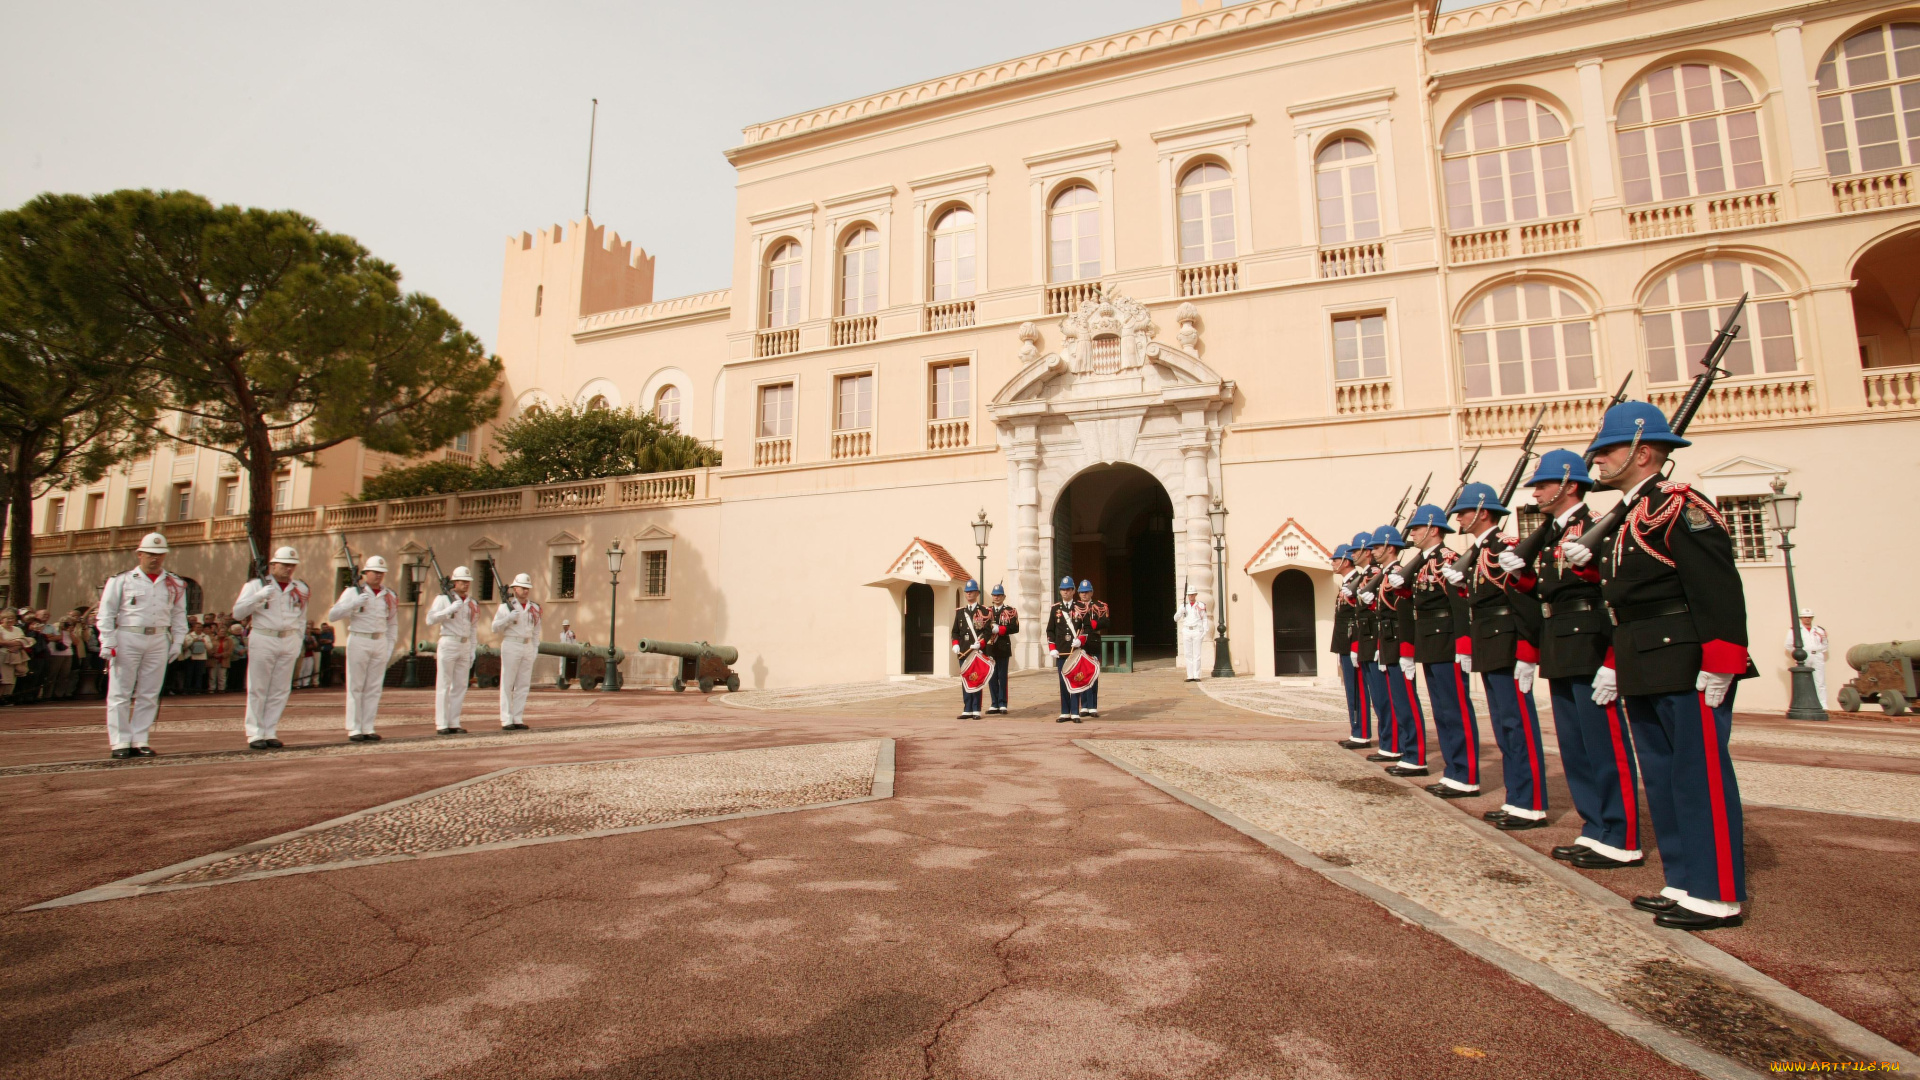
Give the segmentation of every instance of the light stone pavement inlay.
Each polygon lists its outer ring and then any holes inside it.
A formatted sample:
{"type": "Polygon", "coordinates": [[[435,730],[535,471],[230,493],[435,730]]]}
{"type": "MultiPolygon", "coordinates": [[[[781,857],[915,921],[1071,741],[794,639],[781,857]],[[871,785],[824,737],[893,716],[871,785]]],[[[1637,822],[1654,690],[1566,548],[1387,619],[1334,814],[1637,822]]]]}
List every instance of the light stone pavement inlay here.
{"type": "Polygon", "coordinates": [[[794,710],[824,708],[929,692],[940,688],[957,686],[960,680],[950,677],[918,676],[910,680],[862,682],[767,690],[756,690],[720,695],[715,699],[721,704],[737,708],[767,710],[794,710]]]}
{"type": "Polygon", "coordinates": [[[1920,775],[1840,769],[1747,761],[1740,761],[1736,769],[1742,804],[1875,816],[1920,822],[1920,775]]]}

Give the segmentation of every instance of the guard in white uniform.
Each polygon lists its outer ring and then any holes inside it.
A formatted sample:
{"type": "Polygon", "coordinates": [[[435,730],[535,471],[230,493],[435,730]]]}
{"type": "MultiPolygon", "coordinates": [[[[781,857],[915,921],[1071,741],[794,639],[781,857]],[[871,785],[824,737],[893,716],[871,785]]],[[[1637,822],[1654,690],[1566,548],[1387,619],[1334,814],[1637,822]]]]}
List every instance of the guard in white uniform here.
{"type": "Polygon", "coordinates": [[[299,560],[295,547],[278,547],[269,563],[267,576],[249,581],[232,606],[233,619],[253,618],[248,638],[247,705],[245,726],[249,749],[260,750],[282,747],[276,730],[287,703],[294,674],[302,654],[310,590],[306,584],[292,576],[299,560]]]}
{"type": "Polygon", "coordinates": [[[347,652],[345,725],[351,742],[379,741],[375,723],[386,671],[399,630],[397,595],[383,587],[388,564],[378,555],[368,557],[359,582],[348,586],[329,611],[328,621],[347,623],[349,635],[347,652]]]}
{"type": "Polygon", "coordinates": [[[138,568],[109,579],[102,593],[96,618],[101,654],[110,663],[106,717],[113,759],[155,755],[148,745],[149,732],[158,710],[158,699],[168,662],[184,647],[187,635],[185,583],[162,567],[169,549],[167,540],[159,533],[149,533],[138,548],[138,568]]]}
{"type": "MultiPolygon", "coordinates": [[[[1799,612],[1801,627],[1800,635],[1806,655],[1806,663],[1811,667],[1817,695],[1823,708],[1827,705],[1825,676],[1829,651],[1829,637],[1825,628],[1814,623],[1814,611],[1810,608],[1802,608],[1799,612]]],[[[1785,641],[1785,651],[1790,662],[1794,648],[1793,634],[1790,628],[1785,641]]]]}
{"type": "Polygon", "coordinates": [[[1185,601],[1178,607],[1175,618],[1180,637],[1180,646],[1186,658],[1187,672],[1187,682],[1200,681],[1202,666],[1201,652],[1208,625],[1208,614],[1204,603],[1198,599],[1197,591],[1189,587],[1185,601]]]}
{"type": "Polygon", "coordinates": [[[449,579],[453,591],[436,598],[426,618],[428,625],[441,627],[436,649],[435,721],[439,734],[465,734],[460,722],[464,699],[474,658],[479,606],[470,596],[472,578],[467,566],[457,566],[449,579]]]}
{"type": "Polygon", "coordinates": [[[540,637],[541,606],[531,601],[532,583],[531,576],[523,572],[515,578],[492,620],[492,630],[503,635],[500,647],[501,669],[499,691],[502,730],[526,730],[529,726],[523,722],[524,711],[540,637]]]}

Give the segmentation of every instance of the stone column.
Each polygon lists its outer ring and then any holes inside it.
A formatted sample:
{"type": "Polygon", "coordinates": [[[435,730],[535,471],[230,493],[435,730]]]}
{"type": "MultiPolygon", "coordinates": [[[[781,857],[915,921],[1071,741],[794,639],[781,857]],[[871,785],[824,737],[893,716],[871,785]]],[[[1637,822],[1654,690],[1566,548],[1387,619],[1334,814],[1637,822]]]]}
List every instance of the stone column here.
{"type": "Polygon", "coordinates": [[[1805,55],[1801,20],[1787,20],[1772,26],[1780,72],[1782,107],[1787,121],[1790,171],[1786,178],[1796,204],[1796,216],[1830,213],[1833,208],[1831,188],[1821,151],[1815,107],[1815,89],[1805,55]]]}
{"type": "Polygon", "coordinates": [[[1206,432],[1204,428],[1184,433],[1182,448],[1184,473],[1186,556],[1183,561],[1184,578],[1206,604],[1210,612],[1217,612],[1211,546],[1211,529],[1208,514],[1210,499],[1207,465],[1208,446],[1206,432]]]}
{"type": "Polygon", "coordinates": [[[1022,668],[1039,667],[1045,628],[1043,595],[1040,568],[1038,467],[1040,450],[1031,427],[1018,431],[1009,456],[1014,469],[1013,501],[1015,508],[1015,529],[1013,585],[1018,598],[1014,603],[1022,618],[1022,631],[1018,639],[1018,655],[1022,668]]]}
{"type": "Polygon", "coordinates": [[[1624,236],[1624,223],[1613,171],[1614,150],[1610,136],[1601,59],[1589,58],[1576,62],[1580,95],[1578,123],[1582,130],[1581,146],[1587,167],[1585,173],[1594,228],[1598,241],[1617,240],[1624,236]]]}

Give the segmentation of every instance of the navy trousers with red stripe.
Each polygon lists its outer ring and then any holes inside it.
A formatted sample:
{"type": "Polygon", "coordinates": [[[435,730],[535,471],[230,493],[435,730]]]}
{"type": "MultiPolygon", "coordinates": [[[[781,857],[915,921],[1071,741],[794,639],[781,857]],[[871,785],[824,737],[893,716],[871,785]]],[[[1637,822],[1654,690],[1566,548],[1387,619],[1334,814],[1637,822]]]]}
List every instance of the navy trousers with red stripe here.
{"type": "Polygon", "coordinates": [[[1363,741],[1371,738],[1359,676],[1350,653],[1342,650],[1338,655],[1342,682],[1346,698],[1350,727],[1350,737],[1355,741],[1363,741]]]}
{"type": "Polygon", "coordinates": [[[1364,661],[1360,664],[1365,697],[1377,729],[1380,752],[1389,752],[1399,737],[1394,725],[1394,718],[1391,710],[1387,679],[1376,661],[1364,661]]]}
{"type": "Polygon", "coordinates": [[[1393,664],[1386,673],[1391,711],[1396,719],[1397,745],[1389,746],[1382,744],[1382,752],[1399,752],[1403,764],[1411,767],[1426,767],[1426,744],[1424,718],[1419,704],[1415,684],[1405,676],[1398,665],[1393,664]]]}
{"type": "Polygon", "coordinates": [[[1742,813],[1737,781],[1727,746],[1735,692],[1731,689],[1719,708],[1709,708],[1699,692],[1622,697],[1629,720],[1667,886],[1685,891],[1692,898],[1732,903],[1746,901],[1742,813]]]}
{"type": "Polygon", "coordinates": [[[1424,665],[1435,730],[1439,740],[1444,763],[1443,776],[1467,787],[1479,787],[1478,736],[1477,719],[1464,674],[1454,662],[1424,665]]]}
{"type": "Polygon", "coordinates": [[[1496,743],[1501,751],[1506,805],[1534,811],[1546,811],[1548,807],[1547,789],[1544,780],[1544,754],[1537,712],[1531,693],[1521,693],[1512,670],[1482,673],[1481,677],[1488,701],[1496,743]]]}
{"type": "Polygon", "coordinates": [[[1593,702],[1591,678],[1565,678],[1549,679],[1550,696],[1563,769],[1575,808],[1583,820],[1581,835],[1601,844],[1631,852],[1640,848],[1637,778],[1632,740],[1618,702],[1603,707],[1593,702]]]}

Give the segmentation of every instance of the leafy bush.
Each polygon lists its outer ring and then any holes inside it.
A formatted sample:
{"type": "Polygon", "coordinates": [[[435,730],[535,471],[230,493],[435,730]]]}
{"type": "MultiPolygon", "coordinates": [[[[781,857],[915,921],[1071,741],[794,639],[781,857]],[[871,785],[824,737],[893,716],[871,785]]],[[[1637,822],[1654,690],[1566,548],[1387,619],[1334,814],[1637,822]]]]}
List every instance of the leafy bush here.
{"type": "Polygon", "coordinates": [[[449,494],[491,486],[484,474],[492,469],[490,465],[477,466],[450,461],[426,461],[414,465],[388,468],[365,481],[359,499],[365,501],[449,494]]]}

